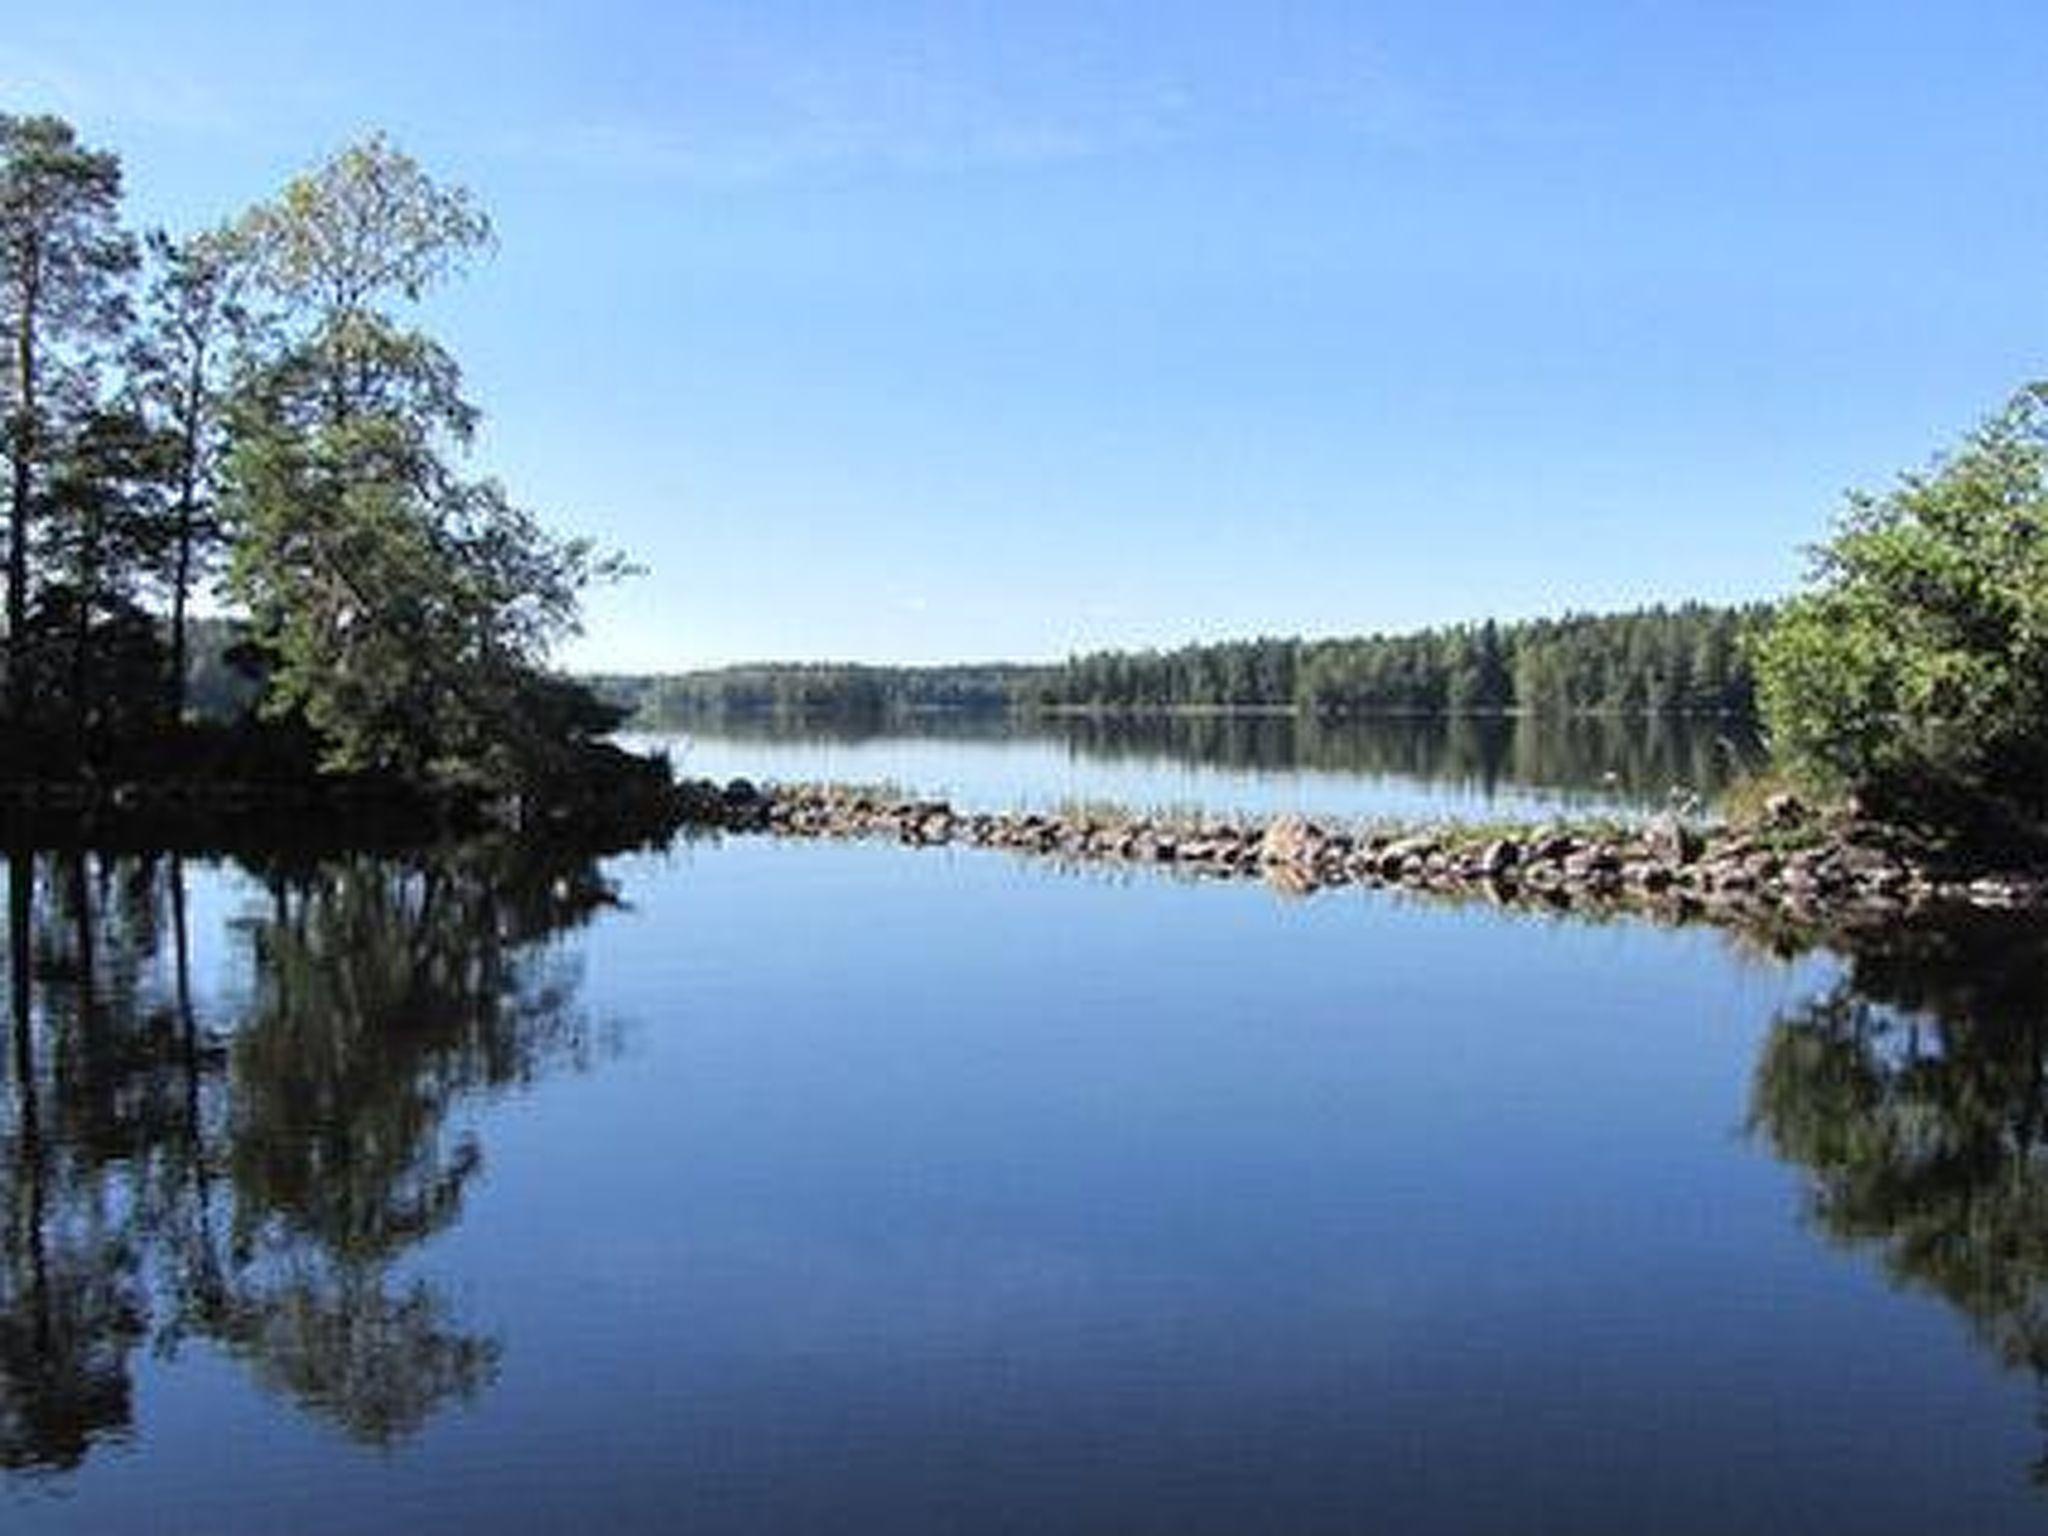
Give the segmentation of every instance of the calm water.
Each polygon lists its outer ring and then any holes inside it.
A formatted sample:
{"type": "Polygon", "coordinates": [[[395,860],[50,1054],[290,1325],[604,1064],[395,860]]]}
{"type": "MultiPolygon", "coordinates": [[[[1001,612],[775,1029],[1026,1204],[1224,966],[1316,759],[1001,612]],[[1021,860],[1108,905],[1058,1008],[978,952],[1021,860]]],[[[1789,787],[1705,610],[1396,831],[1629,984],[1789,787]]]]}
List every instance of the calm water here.
{"type": "Polygon", "coordinates": [[[1065,800],[1253,814],[1292,811],[1347,818],[1540,818],[1558,814],[1627,813],[1659,808],[1688,793],[1710,801],[1742,767],[1762,759],[1752,730],[1738,724],[1700,720],[1550,720],[1385,718],[1331,723],[1281,716],[1011,719],[999,716],[928,716],[879,724],[828,718],[723,720],[690,731],[640,738],[668,749],[681,772],[724,779],[737,775],[786,781],[890,782],[921,794],[945,795],[971,810],[1041,809],[1065,800]]]}
{"type": "Polygon", "coordinates": [[[2048,1524],[2040,1410],[2048,1363],[2048,935],[2004,926],[1910,932],[1860,954],[1778,958],[1709,933],[1547,922],[1353,891],[1288,901],[1261,888],[1071,874],[989,853],[731,840],[593,864],[478,849],[440,860],[15,856],[8,867],[10,1036],[0,1148],[0,1526],[10,1533],[679,1530],[722,1532],[2000,1532],[2048,1524]]]}

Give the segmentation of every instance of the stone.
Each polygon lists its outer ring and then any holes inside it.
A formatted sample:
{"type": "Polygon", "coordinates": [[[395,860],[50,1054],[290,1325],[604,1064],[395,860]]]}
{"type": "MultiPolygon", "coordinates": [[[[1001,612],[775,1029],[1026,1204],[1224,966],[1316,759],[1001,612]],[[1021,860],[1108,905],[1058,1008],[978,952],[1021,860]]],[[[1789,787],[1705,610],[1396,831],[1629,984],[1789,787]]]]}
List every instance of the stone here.
{"type": "Polygon", "coordinates": [[[1267,826],[1260,840],[1259,853],[1261,862],[1267,864],[1304,864],[1313,862],[1321,848],[1322,834],[1314,824],[1299,816],[1287,815],[1277,818],[1267,826]]]}
{"type": "Polygon", "coordinates": [[[1564,860],[1563,867],[1567,876],[1577,879],[1588,880],[1617,872],[1622,864],[1617,851],[1608,845],[1594,845],[1573,853],[1564,860]]]}
{"type": "Polygon", "coordinates": [[[1996,877],[1983,877],[1971,881],[1967,888],[1967,895],[1970,902],[1977,906],[2008,907],[2019,905],[2022,892],[2019,883],[1996,877]]]}
{"type": "Polygon", "coordinates": [[[1697,861],[1704,851],[1705,843],[1699,831],[1674,814],[1666,813],[1654,817],[1645,828],[1644,841],[1648,849],[1661,860],[1668,864],[1686,865],[1697,861]]]}
{"type": "Polygon", "coordinates": [[[1785,827],[1797,826],[1807,819],[1807,809],[1803,801],[1796,795],[1789,792],[1779,792],[1771,795],[1765,800],[1764,813],[1766,822],[1772,826],[1785,827]]]}
{"type": "Polygon", "coordinates": [[[1393,841],[1379,850],[1376,856],[1378,870],[1385,877],[1391,879],[1406,878],[1419,873],[1425,868],[1429,858],[1437,852],[1439,845],[1435,839],[1425,836],[1414,836],[1393,841]]]}

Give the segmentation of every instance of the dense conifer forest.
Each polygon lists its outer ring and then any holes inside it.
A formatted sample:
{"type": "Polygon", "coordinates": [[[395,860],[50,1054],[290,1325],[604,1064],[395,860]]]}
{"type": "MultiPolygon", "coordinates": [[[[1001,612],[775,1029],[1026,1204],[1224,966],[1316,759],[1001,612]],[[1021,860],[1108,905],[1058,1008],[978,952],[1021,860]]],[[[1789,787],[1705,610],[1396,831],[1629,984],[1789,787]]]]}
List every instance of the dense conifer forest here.
{"type": "Polygon", "coordinates": [[[999,665],[924,668],[818,664],[741,666],[670,676],[611,676],[594,680],[600,691],[650,724],[714,716],[828,711],[873,715],[951,710],[1068,709],[1111,711],[1178,709],[1256,709],[1296,711],[1327,717],[1357,714],[1579,713],[1749,715],[1755,706],[1748,647],[1769,622],[1769,608],[1690,604],[1613,614],[1435,628],[1409,634],[1333,639],[1267,638],[1142,651],[1103,651],[1049,666],[999,665]]]}

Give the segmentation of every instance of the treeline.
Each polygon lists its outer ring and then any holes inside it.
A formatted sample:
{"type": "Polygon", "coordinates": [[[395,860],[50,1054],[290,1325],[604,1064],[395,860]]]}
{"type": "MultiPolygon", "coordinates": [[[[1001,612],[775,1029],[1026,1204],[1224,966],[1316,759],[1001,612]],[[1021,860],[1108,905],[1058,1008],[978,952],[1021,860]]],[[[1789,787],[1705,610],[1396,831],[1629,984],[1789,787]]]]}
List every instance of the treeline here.
{"type": "Polygon", "coordinates": [[[1768,608],[1689,604],[1608,615],[1577,615],[1511,624],[1487,623],[1430,629],[1405,635],[1323,640],[1269,639],[1190,646],[1171,651],[1107,652],[1075,658],[1058,671],[1044,702],[1092,709],[1284,707],[1319,715],[1378,713],[1450,714],[1515,710],[1537,713],[1749,714],[1755,704],[1746,643],[1768,621],[1768,608]]]}
{"type": "Polygon", "coordinates": [[[353,777],[419,795],[559,807],[573,787],[630,771],[601,739],[619,718],[585,690],[546,670],[549,646],[575,627],[581,589],[619,568],[582,541],[553,537],[493,481],[465,476],[460,462],[479,421],[452,354],[409,320],[414,303],[489,247],[490,223],[465,190],[440,184],[379,136],[348,149],[217,227],[183,234],[127,228],[119,157],[84,144],[61,118],[0,114],[0,447],[5,577],[0,613],[0,776],[19,781],[353,777]],[[237,613],[239,631],[194,618],[204,608],[237,613]]]}
{"type": "Polygon", "coordinates": [[[1690,604],[1613,614],[1435,628],[1405,635],[1319,640],[1271,638],[1142,651],[1106,651],[1072,658],[1063,664],[910,668],[821,664],[751,665],[670,676],[594,678],[600,692],[650,726],[711,718],[828,712],[873,717],[942,711],[1075,710],[1282,710],[1324,717],[1364,714],[1596,713],[1749,717],[1755,705],[1748,645],[1770,619],[1769,607],[1690,604]]]}
{"type": "Polygon", "coordinates": [[[653,725],[722,717],[748,717],[824,713],[864,719],[927,713],[999,713],[1042,701],[1054,669],[1020,664],[977,664],[924,667],[898,667],[829,663],[752,664],[674,675],[601,675],[584,679],[602,698],[632,711],[638,723],[653,725]]]}

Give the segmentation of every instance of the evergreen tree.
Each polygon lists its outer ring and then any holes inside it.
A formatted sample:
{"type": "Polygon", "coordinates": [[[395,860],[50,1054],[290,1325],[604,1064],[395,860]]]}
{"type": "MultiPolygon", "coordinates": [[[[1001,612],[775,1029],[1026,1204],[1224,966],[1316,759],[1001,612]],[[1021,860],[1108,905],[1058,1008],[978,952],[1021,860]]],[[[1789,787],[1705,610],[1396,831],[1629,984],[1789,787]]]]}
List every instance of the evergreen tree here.
{"type": "Polygon", "coordinates": [[[0,392],[6,415],[5,451],[9,467],[5,612],[7,631],[7,712],[17,723],[26,718],[31,556],[36,521],[44,513],[50,469],[62,450],[65,419],[86,413],[94,401],[96,363],[127,322],[126,283],[136,261],[134,241],[119,227],[121,172],[116,156],[81,147],[71,126],[56,117],[0,115],[0,323],[4,323],[7,364],[0,392]]]}

